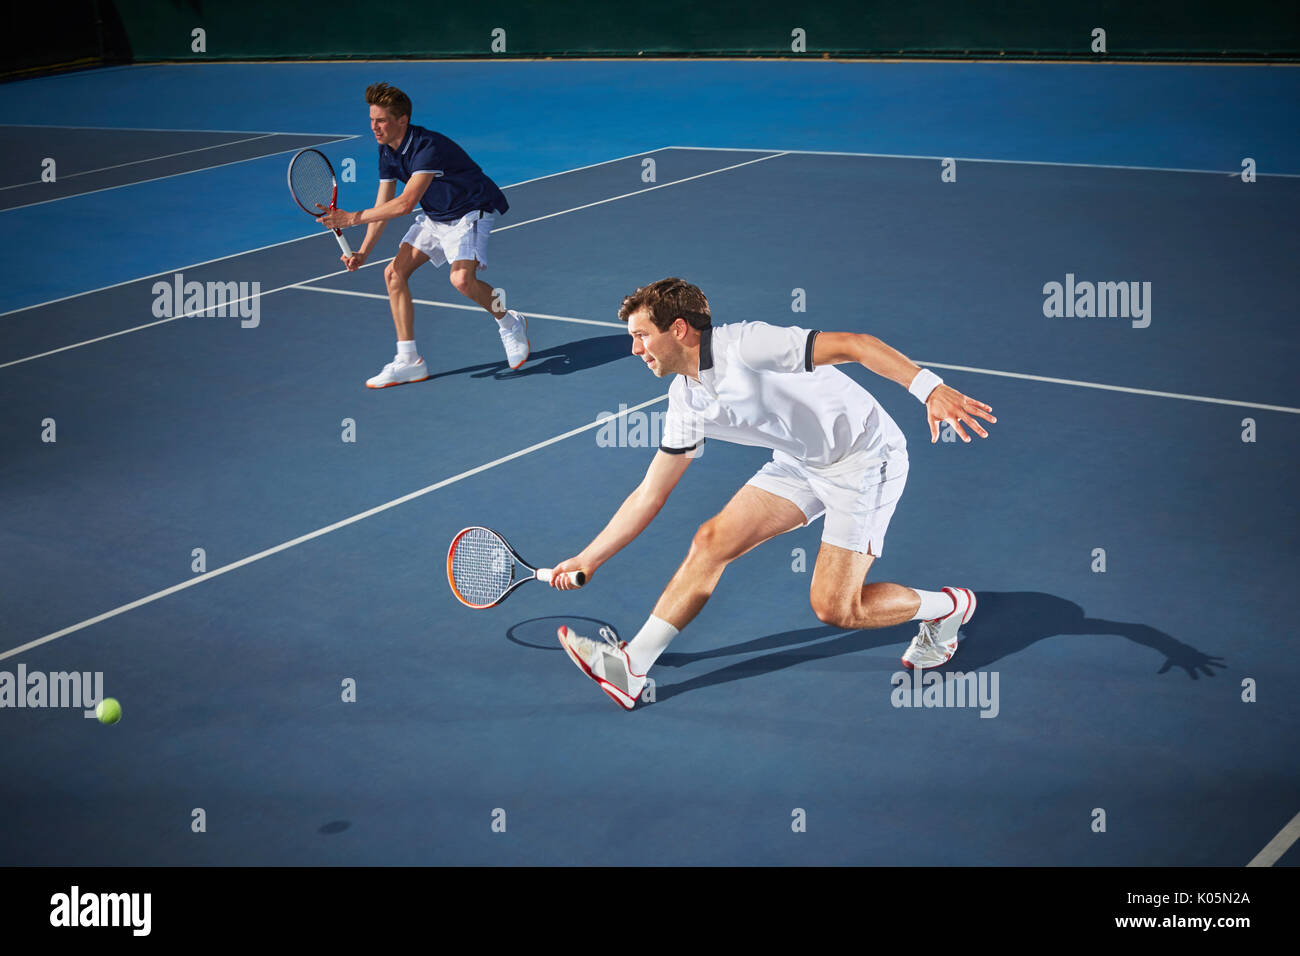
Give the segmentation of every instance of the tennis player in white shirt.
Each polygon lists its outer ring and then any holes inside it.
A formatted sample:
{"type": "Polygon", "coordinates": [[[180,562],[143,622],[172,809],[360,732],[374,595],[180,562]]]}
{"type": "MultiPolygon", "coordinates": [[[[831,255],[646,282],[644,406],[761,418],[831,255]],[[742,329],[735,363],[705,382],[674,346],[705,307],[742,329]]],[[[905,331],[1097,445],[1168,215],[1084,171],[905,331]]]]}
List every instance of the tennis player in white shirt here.
{"type": "Polygon", "coordinates": [[[909,390],[925,407],[933,443],[945,421],[968,443],[967,427],[982,438],[988,435],[978,419],[996,423],[990,407],[961,394],[872,335],[774,326],[759,321],[713,326],[707,300],[698,287],[675,277],[642,287],[625,299],[618,316],[627,323],[633,351],[657,377],[673,376],[660,446],[642,481],[599,534],[579,554],[555,566],[554,587],[573,587],[564,571],[584,570],[589,577],[650,524],[707,438],[772,448],[773,458],[737,492],[723,510],[698,528],[686,557],[657,602],[649,619],[630,642],[594,641],[561,627],[558,639],[575,664],[624,709],[633,709],[652,665],[674,637],[702,610],[728,564],[763,542],[825,516],[822,539],[810,587],[811,606],[819,621],[846,629],[880,628],[918,619],[921,628],[902,657],[905,667],[921,669],[945,664],[957,649],[958,631],[975,613],[976,595],[958,586],[930,592],[888,582],[863,583],[875,559],[882,554],[885,531],[907,480],[908,461],[903,433],[870,393],[833,366],[854,361],[909,390]]]}

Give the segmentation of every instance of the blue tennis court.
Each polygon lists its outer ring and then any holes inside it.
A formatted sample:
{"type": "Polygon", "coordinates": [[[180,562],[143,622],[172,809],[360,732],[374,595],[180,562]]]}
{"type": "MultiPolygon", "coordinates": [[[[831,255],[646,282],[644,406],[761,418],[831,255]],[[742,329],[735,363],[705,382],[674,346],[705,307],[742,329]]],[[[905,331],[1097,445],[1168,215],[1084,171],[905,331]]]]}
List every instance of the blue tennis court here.
{"type": "Polygon", "coordinates": [[[1,668],[13,674],[98,673],[125,715],[110,728],[67,706],[0,707],[0,795],[8,821],[0,863],[28,865],[742,864],[1244,866],[1300,811],[1294,744],[1300,675],[1286,621],[1300,556],[1294,479],[1300,445],[1294,264],[1300,260],[1300,145],[1294,121],[1300,73],[1285,67],[910,63],[412,63],[137,66],[0,85],[0,215],[13,242],[0,291],[1,668]],[[529,560],[551,564],[582,549],[640,480],[656,446],[667,386],[635,360],[617,306],[634,288],[674,274],[701,286],[719,323],[746,320],[877,335],[997,412],[988,441],[930,443],[923,410],[901,388],[852,368],[908,435],[912,473],[871,580],[973,588],[980,602],[941,688],[898,687],[899,657],[917,626],[846,632],[819,623],[807,600],[821,523],[778,537],[732,564],[705,610],[655,666],[653,699],[624,714],[573,667],[555,640],[556,627],[633,636],[684,555],[692,534],[769,458],[762,449],[709,442],[655,523],[578,592],[526,586],[495,610],[469,611],[446,586],[446,545],[467,524],[498,527],[529,560]],[[335,241],[292,205],[283,173],[290,155],[309,145],[356,166],[339,206],[370,206],[377,177],[361,89],[378,78],[410,88],[418,121],[455,137],[508,194],[483,277],[529,318],[533,356],[511,372],[491,322],[429,265],[413,276],[417,332],[431,380],[377,392],[362,385],[393,353],[383,269],[406,227],[395,221],[363,269],[342,272],[335,241]],[[441,112],[443,98],[473,89],[475,113],[441,112]]]}

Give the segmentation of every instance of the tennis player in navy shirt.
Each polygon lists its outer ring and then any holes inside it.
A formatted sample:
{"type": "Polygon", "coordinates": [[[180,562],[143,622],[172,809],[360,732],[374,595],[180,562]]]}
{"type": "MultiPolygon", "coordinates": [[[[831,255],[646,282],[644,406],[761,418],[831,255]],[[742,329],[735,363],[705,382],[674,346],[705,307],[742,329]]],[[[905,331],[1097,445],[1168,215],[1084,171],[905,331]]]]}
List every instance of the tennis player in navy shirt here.
{"type": "Polygon", "coordinates": [[[490,285],[477,278],[477,269],[487,268],[487,243],[496,217],[510,208],[502,191],[454,141],[439,133],[411,123],[411,100],[401,91],[382,82],[366,88],[372,130],[379,145],[379,187],[374,207],[358,212],[336,210],[318,219],[326,227],[339,229],[367,223],[367,233],[360,247],[351,257],[342,257],[350,272],[362,266],[390,220],[418,211],[393,260],[384,271],[397,338],[397,355],[366,385],[379,388],[427,380],[431,373],[415,345],[413,303],[408,281],[415,270],[431,259],[437,267],[449,262],[451,285],[495,318],[510,368],[517,369],[526,361],[530,350],[525,317],[516,311],[500,309],[490,285]],[[405,183],[401,194],[396,196],[396,181],[405,183]]]}

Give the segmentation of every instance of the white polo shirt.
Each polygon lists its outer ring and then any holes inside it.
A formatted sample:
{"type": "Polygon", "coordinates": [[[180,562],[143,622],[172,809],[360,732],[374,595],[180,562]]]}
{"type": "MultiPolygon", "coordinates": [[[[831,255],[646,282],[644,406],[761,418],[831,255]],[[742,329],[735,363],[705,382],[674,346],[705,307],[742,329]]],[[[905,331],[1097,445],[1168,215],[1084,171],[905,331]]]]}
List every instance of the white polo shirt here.
{"type": "Polygon", "coordinates": [[[660,450],[678,455],[698,448],[706,438],[764,447],[813,467],[826,467],[855,454],[865,460],[906,457],[906,441],[898,426],[868,391],[832,365],[812,366],[813,343],[818,331],[752,321],[715,326],[701,331],[699,382],[678,374],[669,389],[669,403],[663,426],[660,450]]]}

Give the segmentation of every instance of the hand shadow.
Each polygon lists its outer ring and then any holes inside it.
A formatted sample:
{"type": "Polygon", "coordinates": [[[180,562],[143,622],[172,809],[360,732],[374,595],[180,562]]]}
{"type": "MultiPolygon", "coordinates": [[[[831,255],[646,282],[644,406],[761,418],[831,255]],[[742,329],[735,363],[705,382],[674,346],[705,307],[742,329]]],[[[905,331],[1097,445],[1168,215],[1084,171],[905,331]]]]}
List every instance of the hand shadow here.
{"type": "MultiPolygon", "coordinates": [[[[977,670],[1046,638],[1064,635],[1116,634],[1158,651],[1167,658],[1157,673],[1162,674],[1181,666],[1192,680],[1214,675],[1214,668],[1226,668],[1220,657],[1210,656],[1146,624],[1088,618],[1078,604],[1049,594],[1034,592],[979,592],[977,610],[969,625],[963,629],[960,649],[947,669],[977,670]]],[[[656,666],[681,667],[698,661],[779,648],[788,649],[745,660],[680,683],[656,688],[657,701],[703,687],[763,675],[802,663],[909,641],[918,625],[911,623],[878,630],[846,632],[827,626],[780,633],[725,647],[694,653],[664,653],[656,666]],[[796,649],[837,633],[843,636],[796,649]]]]}
{"type": "Polygon", "coordinates": [[[1208,655],[1149,625],[1133,622],[1120,622],[1087,617],[1080,606],[1066,599],[1039,592],[991,592],[977,595],[978,602],[975,616],[963,631],[963,640],[959,650],[963,667],[975,669],[1022,650],[1038,640],[1053,636],[1113,634],[1163,653],[1167,659],[1157,673],[1163,674],[1178,666],[1185,670],[1190,679],[1215,675],[1214,668],[1227,668],[1221,657],[1208,655]]]}
{"type": "Polygon", "coordinates": [[[435,373],[428,380],[467,373],[476,379],[489,377],[499,380],[509,380],[540,374],[565,375],[588,370],[631,355],[630,342],[628,335],[609,335],[578,340],[532,353],[526,363],[519,370],[511,370],[504,359],[435,373]]]}

